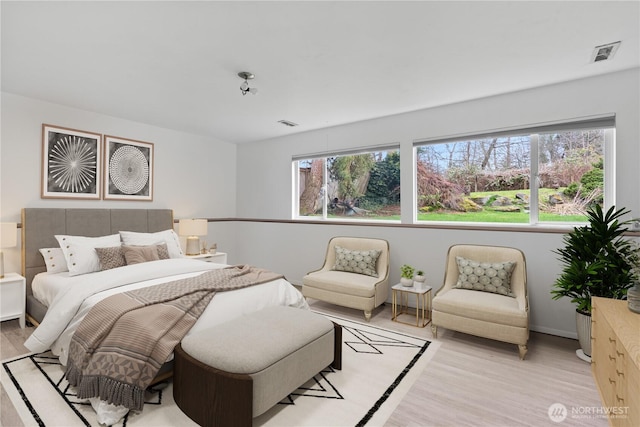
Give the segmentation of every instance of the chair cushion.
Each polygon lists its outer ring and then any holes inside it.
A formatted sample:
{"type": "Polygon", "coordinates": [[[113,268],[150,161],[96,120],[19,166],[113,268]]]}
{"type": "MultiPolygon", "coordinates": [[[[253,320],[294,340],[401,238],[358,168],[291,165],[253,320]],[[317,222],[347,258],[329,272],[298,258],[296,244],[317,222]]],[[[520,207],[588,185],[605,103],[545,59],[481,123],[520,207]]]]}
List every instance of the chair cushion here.
{"type": "Polygon", "coordinates": [[[335,247],[335,264],[332,270],[343,271],[367,275],[369,276],[378,277],[378,274],[376,270],[376,263],[382,251],[376,249],[368,250],[350,250],[337,245],[335,247]]]}
{"type": "Polygon", "coordinates": [[[375,293],[375,284],[381,280],[377,278],[361,274],[329,270],[322,270],[308,274],[303,277],[303,285],[318,288],[337,293],[367,298],[374,297],[375,293]]]}
{"type": "Polygon", "coordinates": [[[481,262],[459,256],[456,256],[456,260],[459,276],[454,288],[482,291],[495,293],[512,297],[515,297],[510,287],[511,281],[511,275],[516,263],[508,261],[506,262],[481,262]]]}
{"type": "Polygon", "coordinates": [[[476,319],[494,323],[518,327],[528,327],[528,316],[519,299],[497,294],[485,292],[476,292],[471,290],[461,289],[449,289],[448,291],[440,293],[433,298],[433,310],[460,316],[472,319],[476,319]]]}

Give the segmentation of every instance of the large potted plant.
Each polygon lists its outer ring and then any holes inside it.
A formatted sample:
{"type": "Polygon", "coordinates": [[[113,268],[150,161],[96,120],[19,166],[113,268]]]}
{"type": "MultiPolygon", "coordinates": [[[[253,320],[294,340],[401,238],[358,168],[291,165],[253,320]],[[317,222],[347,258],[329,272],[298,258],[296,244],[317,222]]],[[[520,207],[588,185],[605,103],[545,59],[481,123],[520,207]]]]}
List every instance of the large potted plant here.
{"type": "Polygon", "coordinates": [[[597,205],[587,211],[588,225],[577,227],[563,238],[565,246],[554,251],[558,256],[563,268],[552,289],[552,298],[570,297],[576,308],[577,333],[581,349],[577,353],[579,357],[589,361],[591,353],[591,297],[595,296],[616,299],[624,299],[629,288],[634,285],[634,275],[632,261],[636,255],[632,242],[624,237],[629,221],[620,221],[620,218],[630,212],[624,208],[617,210],[613,206],[604,214],[601,206],[597,205]]]}

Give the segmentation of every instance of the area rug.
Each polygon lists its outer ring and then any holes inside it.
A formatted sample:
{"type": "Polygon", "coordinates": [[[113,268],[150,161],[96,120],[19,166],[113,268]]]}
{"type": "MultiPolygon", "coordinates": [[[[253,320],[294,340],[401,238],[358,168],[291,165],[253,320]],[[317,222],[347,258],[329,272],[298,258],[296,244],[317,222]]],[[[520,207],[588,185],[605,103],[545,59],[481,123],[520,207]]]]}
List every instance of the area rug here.
{"type": "MultiPolygon", "coordinates": [[[[343,326],[343,362],[341,372],[328,367],[253,422],[254,426],[276,427],[289,426],[382,426],[434,355],[438,343],[365,324],[327,315],[330,319],[343,326]]],[[[74,391],[63,377],[64,369],[50,352],[23,356],[3,362],[0,380],[26,426],[99,426],[90,403],[76,398],[74,391]]],[[[175,404],[172,395],[172,385],[169,381],[152,387],[148,391],[144,408],[141,412],[130,412],[116,426],[196,426],[175,404]]]]}

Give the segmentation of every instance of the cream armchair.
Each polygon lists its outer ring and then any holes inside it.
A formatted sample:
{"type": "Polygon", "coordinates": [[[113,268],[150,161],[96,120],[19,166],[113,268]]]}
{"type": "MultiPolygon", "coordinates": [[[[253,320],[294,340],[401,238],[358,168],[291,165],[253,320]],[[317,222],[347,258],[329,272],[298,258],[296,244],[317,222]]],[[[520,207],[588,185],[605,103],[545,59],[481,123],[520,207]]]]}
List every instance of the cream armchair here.
{"type": "Polygon", "coordinates": [[[346,307],[363,310],[366,321],[370,320],[373,309],[386,301],[389,293],[389,245],[386,240],[369,238],[351,237],[334,237],[329,241],[323,267],[304,276],[303,281],[302,292],[305,298],[311,298],[346,307]],[[336,246],[340,247],[342,251],[364,251],[379,250],[380,254],[372,267],[375,271],[369,271],[365,268],[364,274],[360,273],[336,270],[336,246]],[[372,273],[378,276],[368,275],[372,273]]]}
{"type": "Polygon", "coordinates": [[[526,261],[523,253],[519,249],[505,247],[470,245],[454,245],[449,249],[447,257],[444,284],[435,295],[432,302],[432,330],[434,338],[437,337],[437,327],[441,327],[469,334],[515,344],[519,347],[520,358],[524,359],[526,353],[529,334],[529,308],[527,292],[527,284],[526,261]],[[456,256],[480,262],[515,262],[511,276],[511,286],[512,296],[475,290],[454,288],[460,276],[456,256]]]}

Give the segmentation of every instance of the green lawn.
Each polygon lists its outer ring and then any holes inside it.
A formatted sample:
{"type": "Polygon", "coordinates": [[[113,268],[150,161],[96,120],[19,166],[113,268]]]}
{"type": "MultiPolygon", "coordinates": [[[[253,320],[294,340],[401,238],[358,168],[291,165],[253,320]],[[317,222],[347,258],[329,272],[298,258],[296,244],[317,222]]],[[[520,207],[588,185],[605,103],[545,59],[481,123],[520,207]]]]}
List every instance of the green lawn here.
{"type": "MultiPolygon", "coordinates": [[[[529,223],[529,213],[524,211],[518,212],[503,212],[485,207],[481,212],[464,212],[442,211],[418,214],[418,220],[423,221],[443,221],[466,222],[509,223],[529,223]]],[[[548,222],[579,223],[587,221],[586,216],[582,215],[563,215],[547,212],[539,212],[539,222],[548,222]]],[[[505,190],[507,191],[481,192],[470,193],[470,197],[475,198],[497,196],[507,197],[513,201],[517,193],[529,195],[530,190],[505,190]]],[[[563,189],[539,188],[539,199],[546,201],[551,194],[561,193],[563,189]]]]}
{"type": "MultiPolygon", "coordinates": [[[[444,222],[496,223],[520,223],[525,224],[529,223],[529,213],[522,210],[519,212],[504,212],[485,207],[482,211],[475,212],[440,211],[424,213],[420,212],[417,219],[421,221],[435,222],[439,221],[444,222]]],[[[546,212],[539,212],[539,222],[578,223],[583,223],[587,221],[586,216],[582,215],[562,215],[546,212]]],[[[509,190],[507,191],[483,192],[477,192],[469,194],[471,198],[481,197],[502,196],[514,200],[517,193],[529,195],[529,190],[509,190]]],[[[377,216],[373,214],[365,216],[352,216],[330,215],[328,216],[333,219],[392,220],[400,221],[400,215],[385,215],[377,216]]],[[[539,198],[544,201],[548,200],[549,196],[556,193],[561,193],[563,189],[559,189],[539,188],[539,198]]]]}
{"type": "MultiPolygon", "coordinates": [[[[418,220],[423,221],[442,221],[465,222],[509,223],[529,223],[529,214],[526,212],[499,212],[486,209],[480,212],[440,212],[422,213],[418,214],[418,220]]],[[[573,223],[580,222],[586,222],[586,217],[579,215],[560,215],[548,213],[539,213],[539,222],[569,222],[573,223]]]]}

